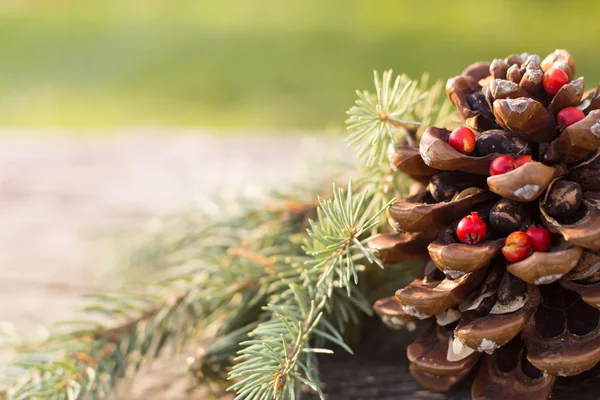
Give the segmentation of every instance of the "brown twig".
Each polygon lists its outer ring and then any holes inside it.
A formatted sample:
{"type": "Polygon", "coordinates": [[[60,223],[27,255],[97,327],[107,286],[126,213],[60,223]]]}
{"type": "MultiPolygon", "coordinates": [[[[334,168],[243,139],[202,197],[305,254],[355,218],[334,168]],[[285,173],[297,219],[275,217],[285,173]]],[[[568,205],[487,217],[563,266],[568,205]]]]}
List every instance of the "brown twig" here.
{"type": "Polygon", "coordinates": [[[269,258],[259,253],[254,252],[241,248],[229,248],[227,251],[228,254],[234,256],[248,259],[266,267],[271,268],[276,266],[275,262],[269,258]]]}

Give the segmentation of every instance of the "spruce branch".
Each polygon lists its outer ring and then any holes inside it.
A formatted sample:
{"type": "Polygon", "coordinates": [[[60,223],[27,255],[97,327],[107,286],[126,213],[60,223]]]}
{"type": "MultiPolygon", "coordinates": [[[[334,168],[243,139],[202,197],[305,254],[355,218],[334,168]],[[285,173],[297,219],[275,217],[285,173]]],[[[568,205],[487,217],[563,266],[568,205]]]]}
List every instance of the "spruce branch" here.
{"type": "Polygon", "coordinates": [[[292,194],[274,194],[274,201],[264,206],[241,200],[233,210],[221,208],[217,214],[197,213],[166,222],[132,259],[134,263],[160,270],[161,277],[139,295],[98,296],[86,312],[105,316],[103,321],[78,321],[40,345],[23,349],[19,380],[7,391],[10,399],[42,398],[47,399],[108,398],[121,378],[144,363],[156,358],[167,346],[178,352],[189,343],[197,342],[213,326],[216,332],[213,342],[188,360],[188,368],[202,384],[223,383],[229,379],[239,399],[299,399],[302,386],[310,387],[323,398],[319,385],[317,353],[332,353],[325,347],[333,343],[351,352],[342,335],[346,326],[359,321],[362,314],[371,315],[371,306],[358,286],[359,278],[367,268],[382,266],[366,244],[377,232],[383,213],[393,198],[405,190],[405,182],[393,179],[384,159],[389,145],[401,139],[409,142],[418,137],[423,121],[446,123],[452,116],[444,105],[440,106],[441,82],[429,88],[426,75],[419,83],[401,75],[392,82],[392,71],[386,71],[381,79],[375,74],[376,94],[360,93],[355,106],[350,109],[349,127],[352,133],[348,141],[356,149],[363,168],[354,188],[351,180],[346,191],[334,187],[332,199],[314,201],[315,190],[298,191],[292,194]]]}
{"type": "Polygon", "coordinates": [[[284,257],[302,255],[301,242],[290,238],[304,226],[305,217],[313,208],[312,201],[303,205],[297,200],[281,198],[267,206],[250,204],[242,211],[219,219],[200,214],[195,224],[188,225],[183,237],[168,238],[164,261],[172,264],[168,270],[162,272],[162,278],[151,284],[143,293],[95,296],[93,303],[84,309],[88,316],[99,314],[105,318],[101,321],[87,320],[65,323],[43,343],[21,348],[19,359],[12,365],[18,369],[18,378],[5,393],[8,399],[35,399],[108,398],[121,378],[133,370],[137,371],[144,362],[156,358],[168,346],[173,353],[181,351],[188,343],[198,340],[200,333],[213,324],[217,325],[217,339],[208,349],[198,365],[196,376],[207,381],[223,383],[239,344],[255,326],[267,298],[286,289],[279,278],[290,274],[284,257]],[[193,225],[197,232],[189,230],[193,225]]]}
{"type": "Polygon", "coordinates": [[[354,106],[347,112],[350,116],[347,121],[348,127],[351,133],[347,140],[349,144],[354,147],[360,160],[368,167],[381,163],[386,153],[389,143],[394,142],[399,130],[418,123],[408,118],[409,113],[416,103],[424,99],[423,95],[417,91],[417,82],[411,80],[405,75],[397,76],[392,85],[393,70],[384,71],[381,79],[376,71],[374,72],[375,94],[365,91],[357,91],[358,98],[354,106]]]}
{"type": "Polygon", "coordinates": [[[236,360],[230,376],[235,382],[230,389],[236,390],[239,399],[298,399],[302,384],[310,387],[321,396],[315,353],[328,352],[322,345],[325,339],[351,351],[345,344],[341,332],[345,324],[356,315],[356,308],[370,314],[370,305],[357,288],[359,270],[358,260],[364,260],[370,265],[378,265],[378,261],[366,246],[382,220],[381,215],[396,195],[402,194],[407,188],[386,164],[385,159],[389,145],[401,139],[411,143],[422,127],[422,121],[444,123],[450,116],[447,100],[440,108],[441,81],[428,88],[428,76],[424,75],[420,83],[409,79],[404,75],[397,77],[392,86],[392,71],[386,71],[381,80],[375,72],[376,95],[358,92],[359,99],[349,111],[350,117],[347,121],[351,132],[348,142],[355,148],[366,173],[359,178],[359,195],[352,194],[352,181],[344,198],[342,191],[334,189],[333,200],[319,200],[316,222],[310,221],[309,238],[304,247],[309,260],[299,268],[297,276],[288,276],[289,289],[269,301],[266,312],[272,316],[255,329],[236,360]],[[343,291],[344,298],[334,295],[343,291]],[[333,297],[340,300],[334,306],[333,297]]]}
{"type": "Polygon", "coordinates": [[[367,191],[354,195],[351,180],[347,192],[335,187],[333,198],[328,200],[319,199],[316,221],[311,221],[304,249],[309,258],[301,262],[296,262],[297,275],[287,277],[288,289],[270,299],[266,311],[271,317],[250,333],[250,340],[241,344],[245,346],[240,352],[229,378],[236,382],[229,388],[237,392],[237,399],[298,399],[301,386],[306,385],[324,398],[320,389],[315,355],[319,353],[331,353],[331,351],[318,345],[319,339],[334,343],[351,352],[344,342],[340,329],[348,320],[355,317],[355,311],[347,311],[355,307],[370,314],[370,305],[355,291],[358,281],[359,261],[364,260],[371,265],[381,265],[379,261],[366,246],[366,242],[371,239],[370,233],[379,222],[379,216],[385,208],[370,215],[363,213],[367,191]],[[339,302],[351,304],[350,308],[331,307],[334,296],[339,302]],[[342,318],[335,325],[329,321],[333,313],[342,318]],[[345,297],[335,296],[341,289],[345,292],[345,297]],[[344,309],[346,318],[336,312],[344,309]]]}
{"type": "Polygon", "coordinates": [[[451,102],[444,96],[444,86],[441,80],[430,85],[429,75],[425,72],[418,81],[409,79],[406,75],[398,75],[392,83],[392,69],[384,72],[382,78],[375,72],[375,94],[357,91],[358,97],[354,105],[347,112],[350,116],[346,121],[350,134],[347,140],[350,146],[354,147],[363,173],[357,181],[358,187],[369,194],[368,199],[367,214],[383,207],[392,197],[403,197],[409,192],[410,180],[405,179],[390,166],[387,160],[388,153],[395,150],[396,143],[413,144],[420,136],[426,127],[432,125],[450,127],[454,124],[454,120],[458,118],[456,113],[451,111],[451,102]]]}
{"type": "MultiPolygon", "coordinates": [[[[179,294],[171,292],[142,298],[139,294],[132,298],[124,295],[105,296],[93,305],[86,308],[87,313],[100,313],[115,319],[121,317],[122,322],[105,326],[95,321],[81,322],[65,332],[57,332],[39,346],[26,349],[22,355],[24,361],[14,364],[23,369],[20,379],[8,392],[8,399],[39,399],[106,398],[130,369],[130,365],[137,371],[144,360],[156,358],[167,345],[178,351],[196,336],[202,320],[210,320],[211,305],[197,300],[205,298],[197,292],[205,290],[192,280],[187,286],[176,289],[179,294]]],[[[216,303],[222,302],[236,290],[223,291],[222,298],[215,298],[216,303]]]]}
{"type": "Polygon", "coordinates": [[[446,125],[451,121],[450,103],[447,99],[442,103],[441,97],[443,86],[441,80],[429,87],[429,74],[424,74],[420,81],[414,80],[403,74],[396,77],[393,81],[393,70],[383,72],[381,79],[375,70],[374,75],[375,93],[356,91],[358,98],[353,106],[346,113],[350,116],[346,121],[350,134],[347,140],[348,144],[354,148],[360,161],[364,167],[369,168],[381,165],[386,156],[390,144],[395,143],[399,140],[405,140],[408,144],[412,144],[414,140],[422,131],[425,127],[432,123],[446,125]]]}

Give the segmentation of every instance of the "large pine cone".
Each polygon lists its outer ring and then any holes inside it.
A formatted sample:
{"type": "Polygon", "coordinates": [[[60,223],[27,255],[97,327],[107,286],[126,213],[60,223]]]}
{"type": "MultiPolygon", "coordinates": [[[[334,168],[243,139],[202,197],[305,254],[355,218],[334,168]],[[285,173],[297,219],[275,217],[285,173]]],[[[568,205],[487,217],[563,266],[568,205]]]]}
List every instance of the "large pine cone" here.
{"type": "Polygon", "coordinates": [[[395,202],[387,212],[394,233],[385,233],[371,243],[371,247],[378,250],[384,263],[394,263],[429,255],[418,278],[393,296],[375,303],[376,313],[392,328],[414,327],[419,320],[430,320],[431,326],[408,350],[412,374],[424,387],[438,391],[449,391],[474,369],[479,369],[472,387],[472,399],[549,399],[556,376],[573,376],[590,369],[600,361],[600,139],[600,88],[584,93],[584,78],[574,79],[575,63],[567,51],[557,50],[542,61],[538,56],[524,54],[471,65],[460,75],[447,81],[447,94],[477,138],[474,153],[464,154],[447,143],[451,131],[431,126],[422,135],[419,146],[413,148],[400,144],[390,150],[392,167],[428,185],[423,192],[395,202]],[[551,232],[551,247],[546,251],[531,251],[525,259],[510,263],[502,253],[506,237],[514,231],[526,231],[533,226],[543,226],[551,232]],[[475,244],[461,243],[456,234],[457,223],[472,212],[477,212],[487,226],[485,239],[475,244]],[[532,161],[503,174],[488,176],[491,162],[501,155],[518,156],[531,155],[532,161]],[[563,70],[570,80],[554,94],[543,85],[544,74],[551,69],[563,70]],[[584,118],[566,127],[557,124],[557,114],[570,106],[583,111],[584,118]]]}

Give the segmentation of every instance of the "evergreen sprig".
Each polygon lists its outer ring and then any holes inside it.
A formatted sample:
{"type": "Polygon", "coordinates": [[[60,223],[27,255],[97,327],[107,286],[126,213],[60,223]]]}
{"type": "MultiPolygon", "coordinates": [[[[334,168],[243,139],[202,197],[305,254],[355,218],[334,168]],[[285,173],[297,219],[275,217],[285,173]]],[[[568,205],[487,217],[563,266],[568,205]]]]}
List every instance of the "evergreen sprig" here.
{"type": "Polygon", "coordinates": [[[143,358],[156,356],[168,344],[177,347],[191,337],[195,329],[197,318],[191,310],[194,306],[189,301],[196,297],[189,291],[184,291],[180,296],[172,297],[164,301],[152,296],[103,296],[102,301],[86,309],[88,313],[97,312],[113,316],[117,315],[128,317],[123,323],[108,327],[92,321],[78,323],[82,327],[74,328],[66,333],[56,333],[43,343],[42,347],[29,349],[23,356],[24,360],[15,364],[25,372],[16,384],[12,386],[6,395],[11,399],[60,399],[107,398],[116,385],[118,380],[124,376],[130,363],[135,363],[138,370],[143,358]],[[175,330],[180,334],[174,336],[175,330]]]}
{"type": "Polygon", "coordinates": [[[365,167],[370,168],[381,165],[386,156],[390,144],[402,139],[411,144],[424,127],[432,123],[436,124],[447,125],[452,116],[450,109],[451,103],[446,99],[443,103],[441,97],[443,85],[440,80],[429,88],[429,74],[424,74],[420,81],[410,79],[407,75],[400,75],[393,79],[393,70],[383,72],[381,79],[375,70],[374,75],[375,93],[356,91],[358,98],[353,106],[346,112],[350,117],[346,120],[350,134],[346,141],[354,148],[360,161],[365,167]]]}
{"type": "Polygon", "coordinates": [[[218,340],[208,348],[195,374],[209,381],[225,381],[231,359],[250,330],[255,327],[266,298],[286,288],[278,277],[285,274],[286,264],[282,257],[301,255],[302,242],[291,237],[302,229],[306,214],[315,207],[311,204],[280,198],[271,205],[249,205],[243,211],[218,219],[202,213],[196,216],[196,234],[187,231],[187,241],[182,241],[180,237],[170,238],[163,244],[172,251],[169,258],[173,265],[142,293],[133,295],[121,294],[97,296],[85,309],[86,315],[101,314],[106,321],[84,320],[61,324],[61,328],[38,346],[21,348],[19,359],[13,365],[19,377],[4,394],[9,399],[51,399],[108,398],[121,378],[133,370],[137,371],[144,361],[155,359],[167,346],[174,352],[181,351],[187,344],[198,340],[198,334],[213,323],[218,325],[218,340]]]}
{"type": "Polygon", "coordinates": [[[319,385],[315,353],[332,353],[328,349],[318,346],[316,338],[324,339],[350,351],[343,339],[340,329],[346,321],[343,317],[337,326],[329,320],[326,313],[336,290],[344,289],[346,296],[336,298],[370,314],[370,306],[356,292],[355,286],[358,282],[359,261],[364,260],[369,265],[382,265],[365,243],[371,239],[370,232],[379,222],[378,218],[385,208],[371,215],[363,214],[367,191],[354,196],[350,180],[347,192],[334,188],[334,197],[328,200],[320,199],[316,222],[311,221],[304,250],[310,259],[297,264],[297,276],[287,277],[289,289],[269,300],[267,311],[272,316],[250,333],[251,339],[241,344],[247,346],[241,351],[232,370],[231,379],[237,381],[230,387],[237,392],[237,399],[298,399],[302,384],[308,386],[324,398],[319,385]]]}
{"type": "Polygon", "coordinates": [[[442,85],[439,81],[429,89],[426,75],[418,82],[401,75],[392,82],[392,71],[386,71],[381,80],[375,72],[375,94],[360,91],[356,105],[349,110],[350,144],[356,149],[362,169],[354,188],[351,180],[346,191],[334,187],[332,198],[313,202],[317,191],[305,189],[284,195],[275,194],[266,206],[242,200],[235,209],[221,208],[214,214],[194,213],[163,223],[145,247],[129,261],[160,273],[160,278],[136,295],[123,294],[98,296],[86,310],[87,315],[102,314],[103,320],[78,321],[65,325],[40,345],[23,347],[16,363],[17,377],[5,394],[9,400],[42,399],[108,399],[122,377],[158,356],[166,347],[176,352],[214,331],[211,343],[188,360],[189,370],[204,384],[230,384],[239,399],[299,399],[302,386],[308,386],[322,397],[316,354],[332,352],[327,347],[333,343],[351,352],[343,337],[345,326],[358,323],[363,314],[371,315],[371,307],[358,283],[362,272],[381,265],[366,243],[377,233],[384,211],[393,197],[406,190],[407,184],[393,175],[385,159],[389,145],[399,140],[410,142],[418,137],[424,122],[445,125],[452,119],[447,103],[441,104],[442,85]]]}

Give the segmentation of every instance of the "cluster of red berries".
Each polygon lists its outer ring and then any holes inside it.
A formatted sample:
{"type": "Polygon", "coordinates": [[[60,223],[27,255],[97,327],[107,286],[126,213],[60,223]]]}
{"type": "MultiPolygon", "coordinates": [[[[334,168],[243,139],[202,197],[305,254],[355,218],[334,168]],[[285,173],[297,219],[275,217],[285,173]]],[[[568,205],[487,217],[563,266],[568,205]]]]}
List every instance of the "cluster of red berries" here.
{"type": "MultiPolygon", "coordinates": [[[[474,151],[476,143],[476,139],[472,129],[462,126],[451,132],[448,140],[449,144],[458,151],[464,154],[469,154],[474,151]]],[[[510,171],[528,162],[532,162],[532,157],[529,155],[522,156],[516,159],[506,155],[503,155],[496,158],[490,165],[490,175],[499,175],[510,171]]],[[[574,119],[567,115],[564,123],[569,125],[577,121],[570,122],[574,119]]],[[[579,110],[573,107],[573,108],[581,113],[583,119],[583,113],[579,110]]]]}
{"type": "Polygon", "coordinates": [[[492,176],[506,173],[519,167],[527,163],[532,161],[531,155],[521,156],[516,159],[506,155],[496,157],[490,165],[489,171],[492,176]]]}
{"type": "Polygon", "coordinates": [[[505,245],[502,249],[502,252],[505,258],[510,262],[515,262],[520,261],[528,257],[533,252],[545,252],[550,248],[551,242],[551,235],[547,228],[541,227],[535,227],[531,226],[526,232],[519,231],[511,233],[505,240],[505,245]]]}
{"type": "MultiPolygon", "coordinates": [[[[476,142],[475,136],[472,130],[467,127],[462,126],[451,132],[448,141],[450,145],[458,151],[464,154],[469,154],[474,151],[476,142]]],[[[528,162],[532,162],[532,157],[529,155],[522,156],[516,159],[506,155],[504,155],[496,158],[490,165],[490,175],[496,175],[505,173],[514,169],[528,162]]],[[[569,124],[573,122],[569,119],[569,124]]],[[[581,112],[580,110],[576,109],[577,111],[581,112]]]]}
{"type": "MultiPolygon", "coordinates": [[[[551,235],[547,228],[532,226],[526,232],[518,231],[512,233],[505,239],[505,245],[502,249],[503,256],[510,262],[515,262],[520,261],[526,258],[533,252],[545,252],[550,248],[551,242],[551,235]]],[[[485,223],[479,216],[477,212],[472,212],[471,214],[461,219],[456,229],[456,233],[460,241],[467,244],[475,244],[484,240],[487,232],[487,227],[485,223]]]]}
{"type": "MultiPolygon", "coordinates": [[[[552,95],[556,95],[558,92],[564,85],[569,83],[569,78],[566,72],[557,68],[551,68],[544,74],[542,83],[545,91],[552,95]]],[[[585,117],[584,113],[579,109],[575,107],[567,107],[558,112],[556,117],[558,126],[563,129],[581,120],[585,117]]]]}
{"type": "MultiPolygon", "coordinates": [[[[449,137],[448,141],[451,146],[462,154],[470,154],[475,150],[476,144],[476,138],[474,133],[469,127],[461,126],[452,131],[449,137]]],[[[562,69],[552,68],[545,73],[543,79],[543,86],[546,92],[552,95],[556,94],[562,86],[569,83],[568,75],[562,69]]],[[[504,173],[516,168],[525,163],[531,161],[531,156],[524,156],[514,160],[508,156],[502,156],[495,159],[490,168],[490,174],[495,175],[504,173]]],[[[561,130],[581,120],[585,117],[584,113],[576,107],[567,107],[558,112],[556,117],[557,125],[561,130]]]]}
{"type": "MultiPolygon", "coordinates": [[[[507,236],[502,252],[505,258],[510,262],[522,261],[534,252],[546,252],[551,246],[551,233],[544,227],[531,226],[526,232],[516,231],[507,236]]],[[[456,229],[456,233],[460,241],[467,244],[475,244],[483,241],[487,233],[487,227],[485,223],[479,216],[477,212],[473,212],[461,219],[456,229]]],[[[474,132],[469,127],[461,126],[452,131],[447,142],[455,149],[463,154],[471,154],[476,148],[476,138],[474,132]]],[[[489,172],[491,176],[507,173],[525,164],[533,161],[531,155],[525,155],[515,159],[505,154],[494,159],[490,166],[489,172]]],[[[543,76],[543,86],[545,91],[552,95],[556,95],[562,86],[569,83],[569,78],[566,72],[557,68],[551,68],[543,76]]],[[[567,107],[558,112],[556,118],[559,129],[563,129],[583,119],[585,115],[581,110],[575,107],[567,107]]]]}

